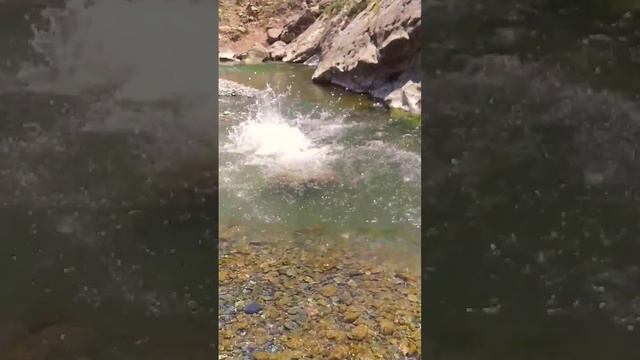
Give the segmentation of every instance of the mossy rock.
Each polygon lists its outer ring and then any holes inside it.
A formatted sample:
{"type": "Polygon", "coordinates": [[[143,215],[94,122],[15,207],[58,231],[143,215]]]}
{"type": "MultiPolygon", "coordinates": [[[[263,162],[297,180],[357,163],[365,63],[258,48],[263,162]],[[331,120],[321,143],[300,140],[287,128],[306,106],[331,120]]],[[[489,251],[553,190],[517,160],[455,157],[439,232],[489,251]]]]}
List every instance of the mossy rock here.
{"type": "Polygon", "coordinates": [[[420,126],[421,122],[421,118],[420,114],[415,114],[402,109],[396,108],[390,108],[390,117],[394,122],[405,123],[414,127],[420,126]]]}

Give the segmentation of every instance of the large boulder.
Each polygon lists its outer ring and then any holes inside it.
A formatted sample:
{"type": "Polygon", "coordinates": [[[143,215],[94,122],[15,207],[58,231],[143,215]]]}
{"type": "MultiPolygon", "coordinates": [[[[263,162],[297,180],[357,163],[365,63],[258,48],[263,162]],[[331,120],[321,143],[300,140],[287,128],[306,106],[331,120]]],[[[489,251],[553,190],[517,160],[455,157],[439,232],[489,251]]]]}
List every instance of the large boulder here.
{"type": "Polygon", "coordinates": [[[421,72],[419,68],[414,68],[403,73],[398,79],[389,82],[371,92],[373,97],[384,102],[388,107],[401,109],[414,114],[420,114],[421,110],[421,72]]]}
{"type": "Polygon", "coordinates": [[[397,108],[416,114],[421,114],[421,83],[419,82],[408,81],[395,89],[384,99],[388,107],[397,108]]]}
{"type": "MultiPolygon", "coordinates": [[[[416,91],[420,89],[420,79],[414,75],[419,72],[421,17],[421,2],[417,0],[382,0],[370,3],[351,20],[348,25],[331,38],[331,41],[321,40],[322,44],[313,50],[321,50],[320,60],[313,75],[313,81],[336,84],[353,91],[367,93],[384,100],[390,106],[396,107],[400,103],[402,109],[415,113],[420,113],[420,102],[415,99],[416,91]]],[[[284,61],[293,57],[287,56],[284,61]]],[[[309,58],[311,54],[302,61],[309,58]]]]}
{"type": "Polygon", "coordinates": [[[280,34],[281,36],[283,29],[280,27],[273,27],[267,29],[267,42],[268,44],[272,44],[280,40],[280,34]]]}
{"type": "Polygon", "coordinates": [[[244,54],[242,55],[242,59],[244,63],[249,64],[257,64],[261,63],[269,58],[269,53],[266,48],[259,44],[255,44],[253,48],[252,48],[244,54]]]}
{"type": "Polygon", "coordinates": [[[222,62],[230,62],[237,61],[237,59],[235,55],[232,51],[224,49],[221,49],[219,53],[219,61],[222,62]]]}
{"type": "Polygon", "coordinates": [[[286,48],[287,44],[282,41],[277,41],[272,44],[271,45],[268,50],[270,59],[277,61],[282,60],[284,57],[286,53],[286,48]]]}
{"type": "Polygon", "coordinates": [[[303,62],[316,53],[319,52],[320,46],[327,31],[330,27],[331,22],[326,16],[322,16],[304,32],[286,47],[284,58],[283,56],[283,61],[288,62],[303,62]]]}
{"type": "MultiPolygon", "coordinates": [[[[366,4],[366,0],[348,1],[335,13],[330,12],[319,16],[309,27],[291,42],[287,45],[286,54],[282,61],[288,62],[303,63],[315,55],[320,55],[324,48],[330,47],[334,40],[349,23],[351,19],[362,9],[362,5],[366,4]]],[[[308,11],[313,12],[310,8],[308,11]]]]}

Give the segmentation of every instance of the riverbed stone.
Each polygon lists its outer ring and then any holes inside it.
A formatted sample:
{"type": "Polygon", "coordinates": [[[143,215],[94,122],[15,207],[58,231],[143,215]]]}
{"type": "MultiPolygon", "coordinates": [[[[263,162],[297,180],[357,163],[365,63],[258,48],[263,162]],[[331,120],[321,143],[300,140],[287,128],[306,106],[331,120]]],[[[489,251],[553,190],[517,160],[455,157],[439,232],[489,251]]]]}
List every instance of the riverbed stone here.
{"type": "Polygon", "coordinates": [[[360,317],[361,313],[361,311],[352,309],[346,312],[342,320],[348,323],[352,323],[360,317]]]}
{"type": "Polygon", "coordinates": [[[384,335],[392,335],[394,330],[394,325],[391,321],[383,319],[384,320],[381,320],[379,325],[380,327],[380,332],[384,335]]]}
{"type": "Polygon", "coordinates": [[[219,283],[220,309],[225,309],[234,303],[241,304],[241,309],[262,296],[271,296],[272,300],[262,304],[264,308],[260,316],[246,314],[242,311],[219,318],[219,353],[229,359],[246,358],[246,348],[256,349],[253,354],[265,359],[286,359],[302,358],[335,359],[355,358],[396,358],[419,359],[419,352],[414,354],[415,344],[419,344],[420,316],[420,305],[407,299],[407,294],[419,294],[419,277],[409,277],[398,284],[397,272],[379,264],[368,264],[366,260],[357,258],[351,253],[336,249],[323,248],[315,250],[293,247],[282,242],[256,245],[245,245],[242,237],[232,238],[220,245],[220,270],[232,274],[219,283]],[[383,334],[378,319],[396,319],[403,319],[393,326],[394,331],[383,334]],[[339,294],[348,289],[355,305],[349,306],[341,303],[339,294]],[[296,268],[296,277],[289,277],[286,273],[289,268],[296,268]],[[350,279],[358,283],[355,289],[347,286],[350,279]],[[266,281],[270,275],[279,281],[266,281]]]}
{"type": "Polygon", "coordinates": [[[247,314],[255,314],[261,311],[262,309],[262,305],[259,304],[254,302],[251,302],[244,307],[244,312],[247,314]]]}
{"type": "Polygon", "coordinates": [[[328,285],[322,288],[321,292],[323,296],[327,297],[331,297],[336,294],[337,290],[337,287],[333,284],[329,285],[328,285]]]}
{"type": "Polygon", "coordinates": [[[368,330],[367,326],[363,324],[362,324],[353,328],[349,335],[349,338],[360,341],[364,340],[367,336],[369,331],[368,330]]]}

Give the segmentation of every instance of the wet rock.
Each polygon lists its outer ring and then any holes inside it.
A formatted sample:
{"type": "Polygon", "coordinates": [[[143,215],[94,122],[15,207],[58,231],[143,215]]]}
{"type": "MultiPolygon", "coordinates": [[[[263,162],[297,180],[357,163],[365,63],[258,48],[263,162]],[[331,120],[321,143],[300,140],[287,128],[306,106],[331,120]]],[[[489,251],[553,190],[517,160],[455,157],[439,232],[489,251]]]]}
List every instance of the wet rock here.
{"type": "Polygon", "coordinates": [[[351,304],[353,300],[349,292],[347,291],[342,291],[338,293],[338,298],[343,304],[350,305],[352,305],[351,304]]]}
{"type": "Polygon", "coordinates": [[[247,314],[254,314],[259,313],[262,309],[262,305],[261,305],[257,303],[253,302],[248,304],[244,307],[244,312],[247,314]]]}
{"type": "Polygon", "coordinates": [[[331,284],[332,285],[328,285],[322,288],[321,293],[323,296],[327,297],[331,297],[335,295],[337,291],[337,287],[335,285],[331,284]]]}
{"type": "Polygon", "coordinates": [[[394,331],[394,326],[393,322],[386,320],[381,320],[379,326],[380,324],[380,332],[384,335],[392,335],[394,331]]]}
{"type": "Polygon", "coordinates": [[[318,54],[314,54],[305,61],[304,62],[303,64],[305,65],[314,67],[318,65],[320,60],[320,56],[318,54]]]}
{"type": "Polygon", "coordinates": [[[325,333],[325,337],[330,340],[340,340],[344,338],[344,334],[341,332],[337,330],[327,330],[325,333]]]}
{"type": "Polygon", "coordinates": [[[349,355],[349,348],[343,345],[339,345],[332,351],[329,357],[330,360],[340,360],[347,359],[349,355]]]}
{"type": "Polygon", "coordinates": [[[219,318],[219,344],[220,354],[227,359],[245,359],[252,353],[254,358],[273,359],[289,359],[312,358],[324,359],[373,358],[392,359],[401,356],[399,346],[403,345],[402,351],[408,352],[404,359],[416,360],[420,358],[419,352],[413,353],[420,341],[420,305],[408,300],[407,295],[420,294],[418,276],[406,276],[406,281],[398,279],[397,272],[379,264],[373,265],[361,260],[355,260],[353,255],[342,251],[326,251],[312,252],[293,247],[282,248],[280,242],[269,246],[245,245],[239,242],[232,247],[221,249],[220,270],[234,275],[220,284],[220,314],[233,305],[242,310],[250,301],[247,297],[271,294],[272,300],[263,304],[264,308],[260,316],[247,315],[243,311],[219,318]],[[356,306],[347,306],[340,302],[341,294],[349,292],[356,306]],[[386,324],[376,319],[399,319],[397,324],[386,324]],[[286,274],[289,269],[295,269],[296,277],[290,277],[286,274]],[[346,284],[355,278],[358,285],[352,288],[346,284]],[[382,328],[387,325],[393,328],[392,332],[384,330],[388,335],[383,333],[382,328]],[[402,292],[398,287],[397,281],[402,281],[402,292]],[[375,326],[376,332],[369,331],[375,326]]]}
{"type": "Polygon", "coordinates": [[[296,323],[292,321],[288,321],[283,324],[283,327],[288,330],[293,330],[297,328],[298,327],[296,323]]]}
{"type": "Polygon", "coordinates": [[[361,324],[352,329],[352,330],[349,335],[349,338],[355,340],[361,341],[365,339],[367,337],[368,333],[368,329],[366,325],[361,324]]]}
{"type": "Polygon", "coordinates": [[[405,80],[407,81],[397,81],[393,83],[391,87],[393,90],[388,94],[386,96],[380,97],[388,107],[401,109],[416,114],[420,114],[421,108],[421,82],[410,79],[405,80]]]}
{"type": "Polygon", "coordinates": [[[352,323],[360,317],[361,313],[361,311],[353,309],[351,309],[346,312],[343,318],[343,321],[348,323],[352,323]]]}

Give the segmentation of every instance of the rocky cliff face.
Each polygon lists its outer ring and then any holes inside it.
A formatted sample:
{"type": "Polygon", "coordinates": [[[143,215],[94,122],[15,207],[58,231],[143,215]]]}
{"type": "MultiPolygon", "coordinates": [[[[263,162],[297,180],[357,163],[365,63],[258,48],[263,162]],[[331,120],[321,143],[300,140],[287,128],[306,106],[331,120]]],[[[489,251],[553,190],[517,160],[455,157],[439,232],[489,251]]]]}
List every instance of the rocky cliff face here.
{"type": "Polygon", "coordinates": [[[415,113],[420,113],[420,47],[421,5],[419,0],[384,0],[372,2],[361,12],[322,49],[319,62],[312,79],[316,81],[333,83],[354,91],[370,93],[376,98],[384,100],[389,106],[396,107],[415,113]]]}
{"type": "MultiPolygon", "coordinates": [[[[363,0],[352,2],[334,16],[323,14],[301,34],[284,48],[283,62],[304,62],[314,58],[317,62],[317,67],[313,77],[314,81],[334,84],[353,91],[367,93],[377,99],[382,100],[390,107],[399,108],[417,114],[421,111],[420,35],[421,27],[421,4],[419,0],[386,0],[368,1],[363,0]]],[[[278,49],[282,52],[281,43],[279,45],[278,49]]]]}
{"type": "MultiPolygon", "coordinates": [[[[267,49],[270,60],[307,64],[317,68],[312,78],[316,82],[334,84],[356,92],[366,93],[390,107],[397,108],[416,114],[421,114],[421,72],[420,68],[421,36],[421,0],[308,0],[301,3],[302,9],[288,19],[283,25],[264,28],[266,42],[272,45],[267,49]]],[[[240,54],[239,59],[245,58],[247,54],[240,54]]]]}

